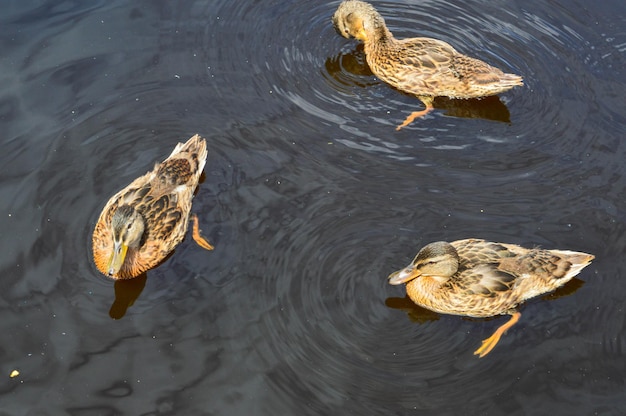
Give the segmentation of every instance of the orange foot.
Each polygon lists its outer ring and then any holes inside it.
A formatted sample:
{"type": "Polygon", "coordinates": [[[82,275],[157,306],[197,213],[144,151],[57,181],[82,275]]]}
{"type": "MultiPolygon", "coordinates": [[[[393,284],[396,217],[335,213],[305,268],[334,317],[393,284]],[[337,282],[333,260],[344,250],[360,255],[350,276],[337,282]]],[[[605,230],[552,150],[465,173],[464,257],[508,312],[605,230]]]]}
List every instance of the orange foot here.
{"type": "Polygon", "coordinates": [[[416,118],[422,117],[434,109],[434,108],[431,103],[426,103],[426,108],[423,110],[414,112],[409,115],[402,124],[397,127],[396,130],[400,130],[402,128],[407,126],[413,122],[416,118]]]}
{"type": "Polygon", "coordinates": [[[200,234],[198,218],[196,214],[193,214],[193,229],[192,236],[195,242],[201,247],[207,250],[212,250],[215,248],[200,234]]]}
{"type": "Polygon", "coordinates": [[[521,313],[515,311],[509,321],[501,326],[495,331],[493,335],[486,339],[482,341],[481,345],[474,353],[474,355],[479,355],[479,358],[486,356],[496,345],[499,341],[502,335],[520,319],[521,313]]]}

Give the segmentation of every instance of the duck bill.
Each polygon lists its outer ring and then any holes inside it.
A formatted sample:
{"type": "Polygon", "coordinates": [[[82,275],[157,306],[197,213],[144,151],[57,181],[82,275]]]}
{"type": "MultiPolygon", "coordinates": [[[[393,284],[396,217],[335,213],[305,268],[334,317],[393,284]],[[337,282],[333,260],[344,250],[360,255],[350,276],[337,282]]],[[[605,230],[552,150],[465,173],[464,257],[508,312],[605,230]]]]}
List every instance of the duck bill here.
{"type": "Polygon", "coordinates": [[[388,277],[389,284],[396,285],[402,284],[407,282],[419,276],[419,272],[412,266],[409,266],[393,273],[388,277]]]}
{"type": "Polygon", "coordinates": [[[359,40],[363,42],[365,42],[367,39],[367,35],[365,31],[366,30],[362,28],[356,33],[354,37],[359,40]]]}
{"type": "Polygon", "coordinates": [[[121,242],[114,242],[113,252],[109,261],[107,269],[109,276],[114,276],[118,274],[124,262],[127,252],[128,246],[121,242]]]}

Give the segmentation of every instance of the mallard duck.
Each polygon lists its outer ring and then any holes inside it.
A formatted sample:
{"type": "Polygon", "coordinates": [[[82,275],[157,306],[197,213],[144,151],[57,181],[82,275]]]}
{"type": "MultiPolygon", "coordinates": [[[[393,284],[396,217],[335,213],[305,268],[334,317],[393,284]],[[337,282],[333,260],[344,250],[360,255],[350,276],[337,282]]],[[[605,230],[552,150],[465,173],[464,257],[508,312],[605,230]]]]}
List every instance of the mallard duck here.
{"type": "Polygon", "coordinates": [[[357,0],[349,0],[341,3],[333,16],[332,21],[337,31],[346,38],[353,37],[363,42],[368,65],[374,74],[383,81],[401,91],[414,95],[424,103],[425,110],[413,112],[397,129],[407,126],[416,118],[423,116],[433,109],[433,99],[438,96],[463,99],[484,97],[498,94],[514,87],[523,85],[522,77],[506,73],[482,61],[459,53],[449,44],[440,40],[423,37],[403,39],[396,39],[388,29],[383,18],[371,4],[357,0]]]}
{"type": "Polygon", "coordinates": [[[586,253],[564,250],[528,249],[512,244],[495,243],[477,239],[466,239],[452,242],[436,242],[428,244],[420,250],[410,265],[389,275],[389,283],[395,285],[406,283],[406,291],[411,300],[420,306],[439,313],[475,317],[489,317],[502,314],[512,315],[511,319],[496,330],[492,336],[486,339],[474,354],[483,357],[495,347],[503,333],[517,322],[522,315],[515,308],[525,300],[554,290],[568,282],[593,260],[594,256],[586,253]]]}
{"type": "MultiPolygon", "coordinates": [[[[138,178],[109,199],[98,219],[92,237],[92,245],[94,261],[99,271],[106,275],[115,279],[125,279],[138,276],[159,264],[182,240],[187,231],[193,195],[205,165],[207,154],[206,141],[196,134],[185,143],[178,143],[172,153],[162,162],[156,164],[153,170],[138,178]]],[[[205,249],[214,249],[200,234],[197,216],[193,215],[193,239],[205,249]]]]}

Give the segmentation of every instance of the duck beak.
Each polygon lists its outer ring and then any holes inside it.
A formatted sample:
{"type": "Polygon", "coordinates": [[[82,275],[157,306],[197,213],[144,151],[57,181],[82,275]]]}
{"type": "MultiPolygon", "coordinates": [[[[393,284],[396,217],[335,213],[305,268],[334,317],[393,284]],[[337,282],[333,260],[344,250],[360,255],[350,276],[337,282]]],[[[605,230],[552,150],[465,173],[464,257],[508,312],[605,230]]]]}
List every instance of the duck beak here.
{"type": "Polygon", "coordinates": [[[364,29],[362,28],[355,34],[355,38],[363,42],[365,42],[367,39],[367,35],[364,29]]]}
{"type": "Polygon", "coordinates": [[[395,272],[388,276],[389,284],[394,285],[398,285],[409,281],[419,276],[419,273],[414,266],[410,265],[403,269],[395,272]]]}
{"type": "Polygon", "coordinates": [[[110,276],[115,276],[120,270],[124,262],[127,252],[128,246],[122,242],[115,241],[112,255],[107,266],[108,274],[110,276]]]}

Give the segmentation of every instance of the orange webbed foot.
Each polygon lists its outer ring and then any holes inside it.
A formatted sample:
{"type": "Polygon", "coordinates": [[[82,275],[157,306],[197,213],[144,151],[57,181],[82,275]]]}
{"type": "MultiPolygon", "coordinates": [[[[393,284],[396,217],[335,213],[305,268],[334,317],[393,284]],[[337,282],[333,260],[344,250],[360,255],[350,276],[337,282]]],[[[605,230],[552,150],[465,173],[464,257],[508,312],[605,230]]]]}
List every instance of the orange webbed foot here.
{"type": "Polygon", "coordinates": [[[213,250],[214,246],[209,243],[200,233],[198,217],[195,213],[192,217],[193,223],[193,227],[192,236],[195,242],[201,247],[207,250],[213,250]]]}
{"type": "Polygon", "coordinates": [[[501,326],[487,339],[483,340],[481,345],[474,353],[474,355],[479,355],[479,358],[486,356],[496,345],[499,341],[502,335],[511,327],[518,321],[521,316],[521,312],[514,312],[510,320],[501,326]]]}
{"type": "Polygon", "coordinates": [[[403,123],[399,125],[396,129],[398,131],[402,128],[407,126],[413,122],[417,118],[423,117],[424,116],[434,109],[432,102],[432,98],[421,98],[422,102],[424,103],[426,107],[424,110],[418,111],[412,113],[405,119],[403,123]]]}

